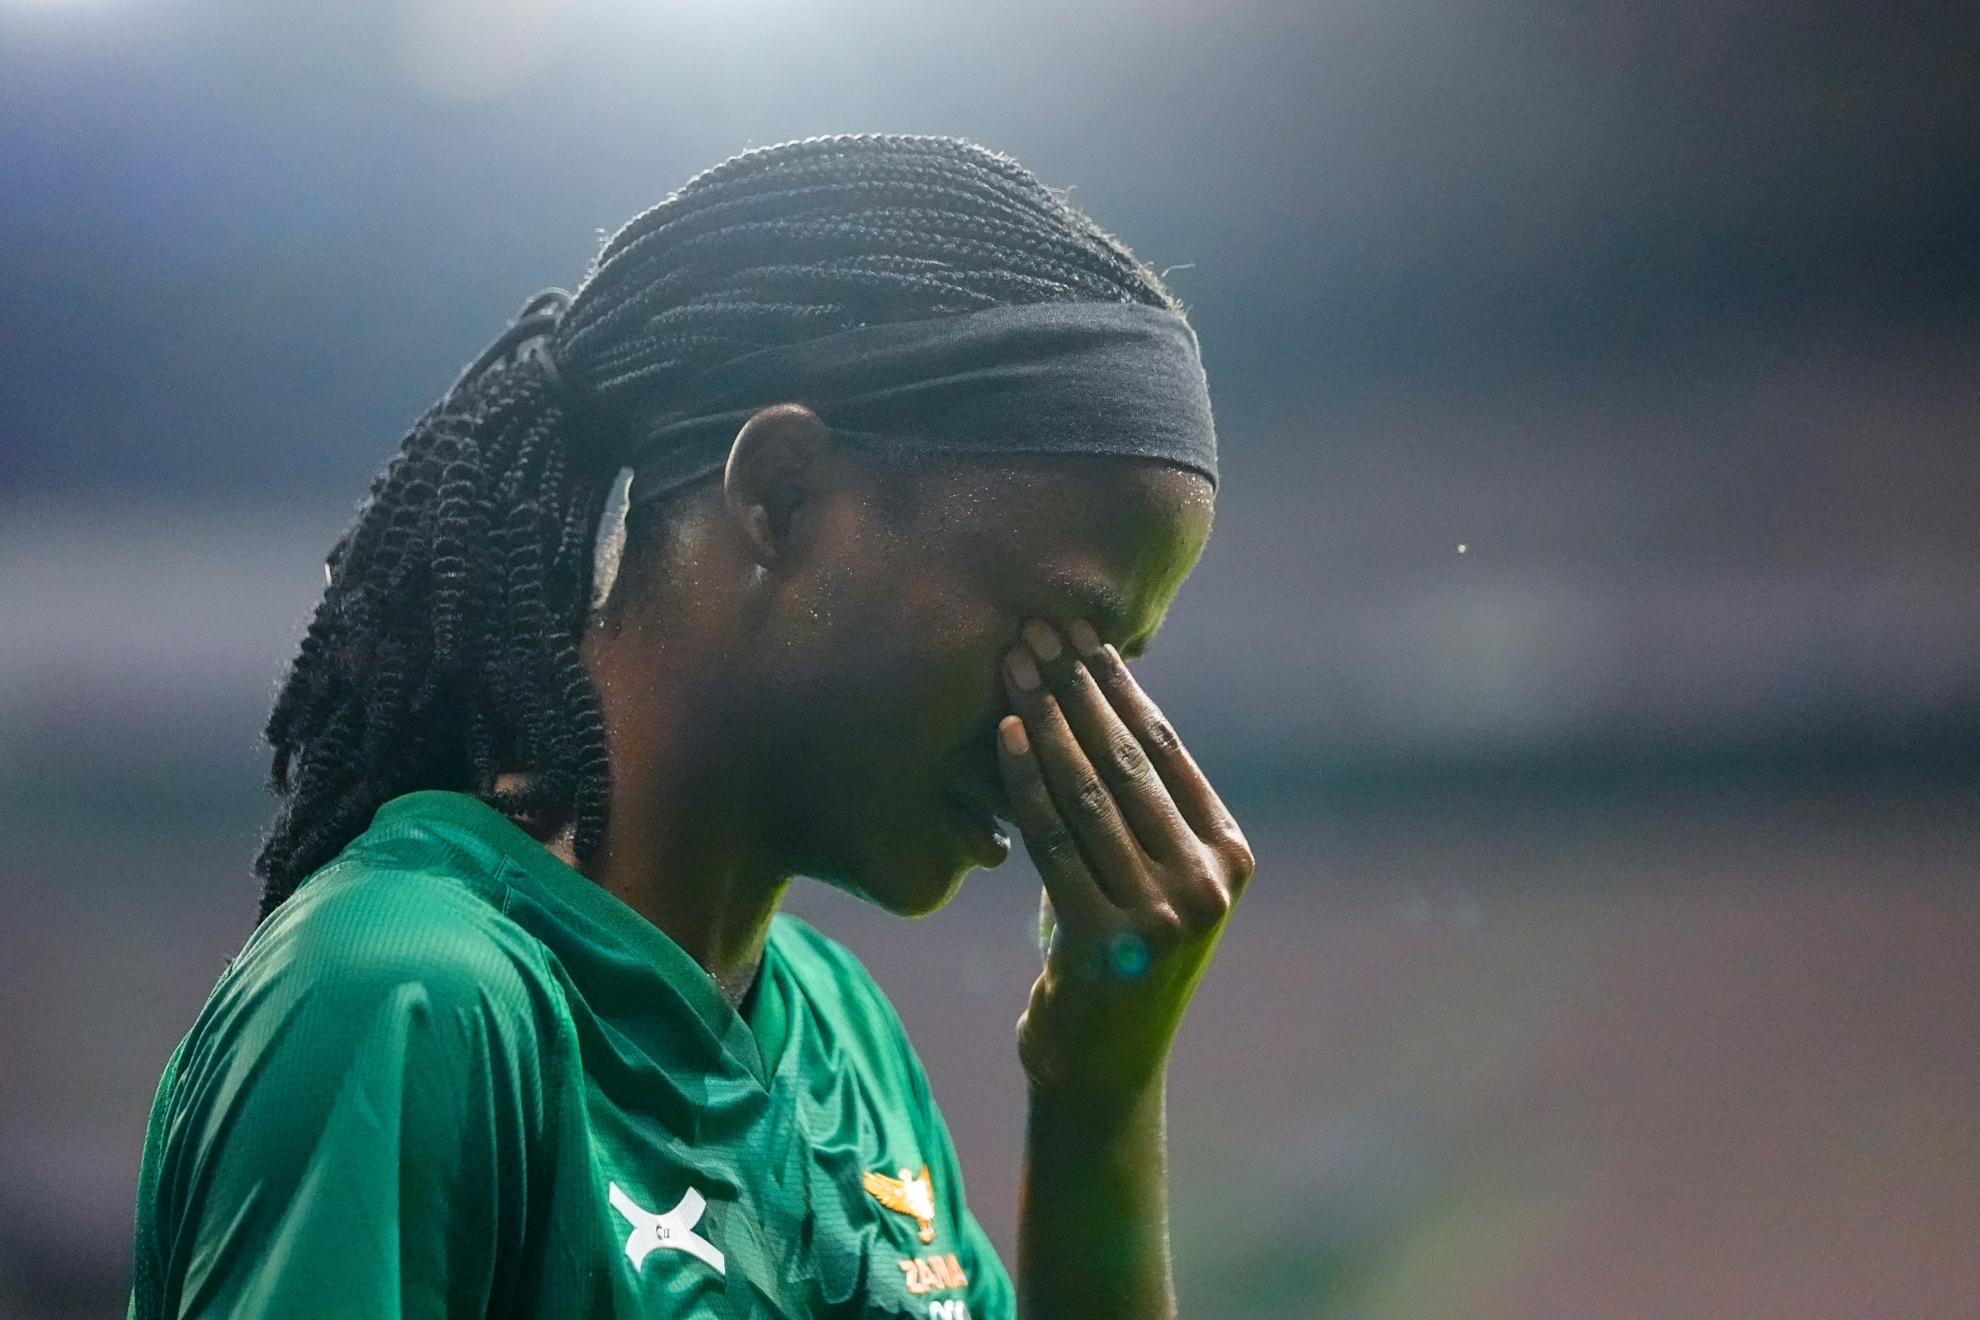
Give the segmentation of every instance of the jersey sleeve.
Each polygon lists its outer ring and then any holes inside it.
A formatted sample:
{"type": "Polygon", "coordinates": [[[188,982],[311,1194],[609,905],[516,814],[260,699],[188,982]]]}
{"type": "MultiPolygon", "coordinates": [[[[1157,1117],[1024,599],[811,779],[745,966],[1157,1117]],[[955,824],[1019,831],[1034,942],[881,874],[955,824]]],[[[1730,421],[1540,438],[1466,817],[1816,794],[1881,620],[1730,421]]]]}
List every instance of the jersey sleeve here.
{"type": "Polygon", "coordinates": [[[947,1315],[956,1320],[1016,1320],[1015,1291],[1005,1265],[969,1205],[960,1159],[918,1054],[890,1001],[849,953],[842,956],[854,967],[892,1036],[897,1074],[911,1112],[920,1148],[929,1162],[939,1203],[940,1220],[954,1225],[958,1262],[967,1281],[963,1294],[966,1308],[941,1311],[931,1304],[928,1313],[932,1318],[947,1315]]]}
{"type": "Polygon", "coordinates": [[[855,1028],[886,1093],[907,1112],[918,1149],[929,1165],[937,1199],[938,1223],[954,1226],[953,1248],[966,1282],[960,1300],[946,1290],[926,1303],[922,1313],[940,1320],[1016,1320],[1016,1299],[1010,1277],[995,1248],[968,1205],[960,1159],[921,1062],[893,1005],[857,959],[848,951],[794,918],[778,917],[785,956],[803,967],[815,996],[828,988],[835,1001],[833,1015],[841,1028],[855,1028]]]}
{"type": "MultiPolygon", "coordinates": [[[[942,1189],[947,1204],[943,1208],[958,1227],[959,1259],[967,1282],[965,1293],[968,1320],[1016,1320],[1016,1299],[1010,1277],[993,1244],[967,1204],[960,1162],[944,1119],[928,1090],[924,1076],[919,1089],[924,1105],[921,1121],[928,1133],[925,1148],[934,1153],[931,1162],[940,1161],[937,1186],[942,1189]]],[[[920,1075],[918,1058],[914,1070],[920,1075]]]]}
{"type": "Polygon", "coordinates": [[[138,1316],[480,1317],[502,1291],[529,1216],[523,1169],[544,1121],[537,1032],[528,984],[508,950],[476,929],[472,909],[425,911],[390,888],[395,876],[377,876],[316,900],[285,929],[263,930],[235,964],[171,1064],[154,1115],[141,1183],[138,1316]]]}

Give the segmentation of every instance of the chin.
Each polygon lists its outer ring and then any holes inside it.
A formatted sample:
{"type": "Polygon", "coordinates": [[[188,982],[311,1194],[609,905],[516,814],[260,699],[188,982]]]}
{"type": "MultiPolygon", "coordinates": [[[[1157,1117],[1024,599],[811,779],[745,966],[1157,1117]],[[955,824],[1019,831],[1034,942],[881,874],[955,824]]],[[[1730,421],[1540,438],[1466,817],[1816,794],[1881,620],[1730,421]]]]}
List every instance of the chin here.
{"type": "Polygon", "coordinates": [[[872,850],[864,859],[839,866],[809,868],[806,873],[895,915],[910,918],[930,915],[946,905],[956,894],[967,875],[981,864],[951,844],[938,849],[905,847],[872,850]]]}
{"type": "Polygon", "coordinates": [[[975,863],[964,859],[939,875],[925,872],[919,876],[902,882],[874,887],[878,891],[868,895],[869,899],[893,915],[912,918],[930,915],[945,906],[955,896],[968,874],[975,869],[975,863]]]}

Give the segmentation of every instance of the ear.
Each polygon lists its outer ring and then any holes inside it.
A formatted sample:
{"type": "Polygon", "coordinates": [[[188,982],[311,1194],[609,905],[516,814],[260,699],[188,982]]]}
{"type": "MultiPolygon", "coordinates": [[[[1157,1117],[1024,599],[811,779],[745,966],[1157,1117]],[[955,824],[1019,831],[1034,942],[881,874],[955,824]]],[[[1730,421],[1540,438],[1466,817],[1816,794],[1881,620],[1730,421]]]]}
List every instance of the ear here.
{"type": "Polygon", "coordinates": [[[831,433],[814,411],[801,404],[791,403],[766,407],[753,415],[738,432],[725,467],[723,486],[725,509],[758,563],[768,567],[788,556],[794,525],[801,513],[814,504],[830,480],[830,462],[835,446],[831,433]]]}

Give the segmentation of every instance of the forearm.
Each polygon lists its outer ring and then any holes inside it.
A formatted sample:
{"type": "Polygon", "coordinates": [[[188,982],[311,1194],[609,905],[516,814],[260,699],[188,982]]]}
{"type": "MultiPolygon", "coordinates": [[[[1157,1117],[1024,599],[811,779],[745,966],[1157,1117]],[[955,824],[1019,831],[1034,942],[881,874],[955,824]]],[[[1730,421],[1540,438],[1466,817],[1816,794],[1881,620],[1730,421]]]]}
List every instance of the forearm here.
{"type": "Polygon", "coordinates": [[[1031,1098],[1020,1212],[1018,1278],[1021,1313],[1029,1320],[1165,1320],[1175,1314],[1168,1241],[1164,1089],[1159,1075],[1140,1095],[1105,1105],[1083,1097],[1054,1096],[1034,1087],[1031,1098]]]}
{"type": "Polygon", "coordinates": [[[1169,1046],[1230,912],[1251,874],[1254,860],[1234,820],[1113,649],[1083,620],[1069,628],[1073,655],[1050,626],[1033,620],[1003,662],[1012,713],[998,724],[998,764],[1008,801],[1051,901],[1044,965],[1019,1026],[1019,1054],[1032,1089],[1019,1233],[1018,1292],[1025,1320],[1168,1320],[1176,1313],[1168,1247],[1164,1081],[1169,1046]]]}

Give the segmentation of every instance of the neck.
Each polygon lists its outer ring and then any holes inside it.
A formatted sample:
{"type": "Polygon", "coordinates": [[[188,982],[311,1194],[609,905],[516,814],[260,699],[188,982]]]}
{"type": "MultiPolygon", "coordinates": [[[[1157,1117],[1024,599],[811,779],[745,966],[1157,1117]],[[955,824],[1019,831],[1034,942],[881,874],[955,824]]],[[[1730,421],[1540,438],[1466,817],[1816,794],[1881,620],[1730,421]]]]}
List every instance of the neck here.
{"type": "Polygon", "coordinates": [[[723,804],[700,795],[660,794],[664,807],[631,784],[623,794],[615,784],[606,843],[585,873],[665,933],[706,970],[730,1003],[739,1006],[756,978],[770,925],[790,880],[747,845],[752,831],[745,825],[724,826],[716,820],[723,804]]]}
{"type": "Polygon", "coordinates": [[[768,844],[776,834],[744,768],[734,763],[736,739],[724,735],[715,694],[700,690],[693,676],[712,672],[683,637],[675,655],[662,659],[595,634],[586,654],[610,732],[612,775],[608,831],[600,853],[583,868],[587,875],[662,930],[709,973],[730,1003],[739,1006],[756,977],[771,921],[792,878],[768,844]]]}

